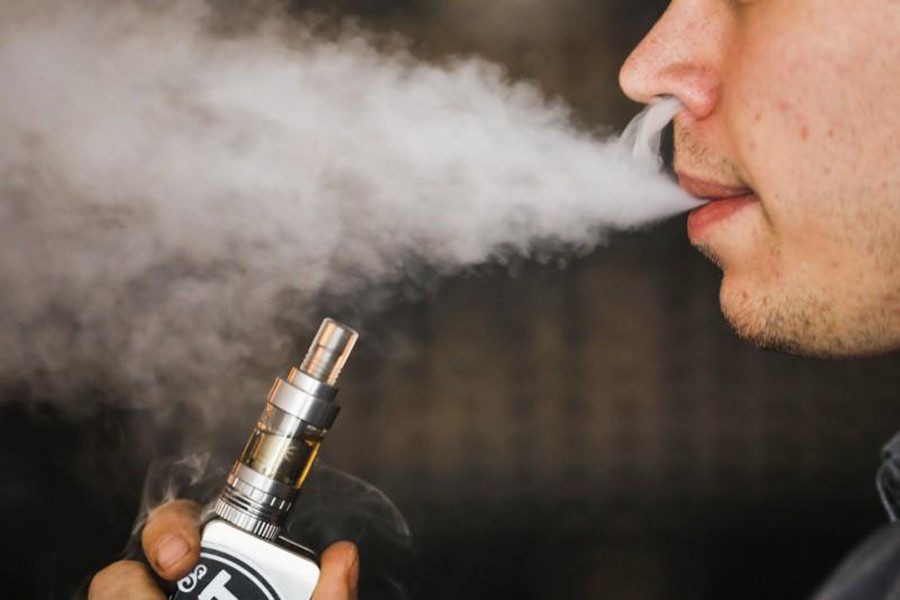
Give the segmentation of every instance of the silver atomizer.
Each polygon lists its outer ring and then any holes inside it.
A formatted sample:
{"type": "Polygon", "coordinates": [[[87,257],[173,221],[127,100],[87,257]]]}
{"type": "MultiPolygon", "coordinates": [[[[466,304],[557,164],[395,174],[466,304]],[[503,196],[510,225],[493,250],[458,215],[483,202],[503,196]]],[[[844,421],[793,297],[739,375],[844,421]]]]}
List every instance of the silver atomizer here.
{"type": "Polygon", "coordinates": [[[313,553],[278,535],[314,462],[323,439],[335,420],[340,408],[335,400],[337,379],[358,337],[354,330],[327,318],[322,324],[301,365],[292,369],[286,378],[277,378],[268,395],[264,409],[240,457],[235,463],[214,506],[215,518],[204,526],[200,561],[190,574],[179,581],[173,599],[224,600],[305,600],[310,597],[318,577],[318,570],[313,553]]]}

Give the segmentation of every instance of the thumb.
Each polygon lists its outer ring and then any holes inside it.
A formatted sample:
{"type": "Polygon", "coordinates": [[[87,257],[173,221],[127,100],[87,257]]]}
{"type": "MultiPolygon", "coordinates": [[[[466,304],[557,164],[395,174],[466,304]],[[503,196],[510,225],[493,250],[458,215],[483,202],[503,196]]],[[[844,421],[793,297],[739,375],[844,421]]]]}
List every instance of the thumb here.
{"type": "Polygon", "coordinates": [[[312,595],[312,600],[356,600],[358,596],[357,589],[360,565],[357,547],[352,542],[342,541],[332,545],[321,554],[321,571],[318,582],[312,595]]]}
{"type": "Polygon", "coordinates": [[[185,500],[174,500],[158,508],[151,513],[142,533],[142,542],[145,554],[149,562],[158,575],[166,580],[173,581],[186,574],[199,559],[200,543],[200,534],[198,521],[201,508],[198,504],[185,500]]]}

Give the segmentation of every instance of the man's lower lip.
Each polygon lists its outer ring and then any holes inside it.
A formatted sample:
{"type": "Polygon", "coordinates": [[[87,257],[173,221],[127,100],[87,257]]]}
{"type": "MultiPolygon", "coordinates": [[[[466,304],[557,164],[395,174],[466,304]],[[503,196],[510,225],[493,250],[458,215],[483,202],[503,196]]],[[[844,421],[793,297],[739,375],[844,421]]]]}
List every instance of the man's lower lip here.
{"type": "Polygon", "coordinates": [[[727,219],[745,207],[758,202],[759,198],[754,194],[712,201],[690,212],[687,224],[689,238],[696,240],[703,236],[706,231],[717,224],[727,219]]]}

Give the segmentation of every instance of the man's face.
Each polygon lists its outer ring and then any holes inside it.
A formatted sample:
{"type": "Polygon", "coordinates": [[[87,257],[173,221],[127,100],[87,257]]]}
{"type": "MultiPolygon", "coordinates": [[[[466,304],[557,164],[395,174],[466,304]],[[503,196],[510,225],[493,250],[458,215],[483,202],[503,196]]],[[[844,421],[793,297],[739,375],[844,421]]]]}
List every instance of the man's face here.
{"type": "Polygon", "coordinates": [[[659,95],[677,95],[687,107],[676,120],[675,167],[685,188],[696,196],[716,199],[687,219],[691,241],[724,270],[719,302],[738,333],[762,345],[818,355],[868,354],[900,347],[900,0],[676,0],[628,60],[620,73],[622,88],[635,100],[646,102],[659,95]]]}

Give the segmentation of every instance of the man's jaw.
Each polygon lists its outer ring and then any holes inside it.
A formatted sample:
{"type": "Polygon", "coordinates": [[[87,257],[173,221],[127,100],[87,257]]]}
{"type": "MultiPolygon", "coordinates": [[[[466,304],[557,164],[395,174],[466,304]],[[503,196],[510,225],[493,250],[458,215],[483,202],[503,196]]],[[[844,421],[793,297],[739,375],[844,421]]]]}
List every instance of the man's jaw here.
{"type": "Polygon", "coordinates": [[[717,225],[723,223],[746,207],[759,202],[759,197],[751,188],[738,184],[724,183],[717,181],[713,178],[704,178],[691,175],[679,170],[677,174],[680,186],[691,195],[707,203],[691,212],[688,218],[688,235],[692,242],[699,246],[703,245],[704,240],[717,225]]]}

